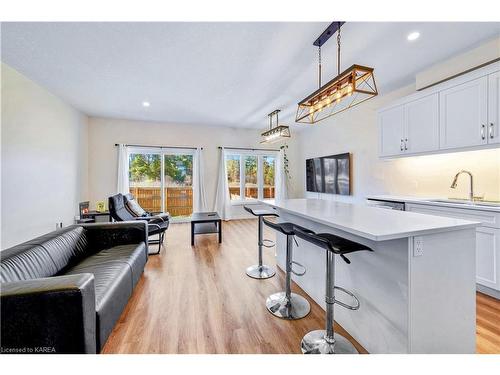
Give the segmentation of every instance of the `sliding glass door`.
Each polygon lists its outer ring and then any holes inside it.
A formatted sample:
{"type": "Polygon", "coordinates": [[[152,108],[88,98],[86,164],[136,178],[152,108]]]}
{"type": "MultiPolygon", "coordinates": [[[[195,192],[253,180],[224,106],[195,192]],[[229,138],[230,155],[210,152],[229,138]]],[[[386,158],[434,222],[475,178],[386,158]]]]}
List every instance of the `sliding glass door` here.
{"type": "Polygon", "coordinates": [[[164,211],[168,211],[172,217],[179,219],[186,219],[191,216],[193,209],[193,193],[192,189],[193,171],[193,154],[164,154],[164,179],[163,183],[164,189],[164,211]]]}
{"type": "Polygon", "coordinates": [[[193,210],[193,194],[192,190],[193,172],[193,150],[187,149],[172,149],[130,148],[129,153],[129,177],[130,191],[136,198],[139,204],[147,211],[152,213],[169,212],[173,221],[183,221],[189,218],[193,210]]]}
{"type": "Polygon", "coordinates": [[[138,202],[144,210],[153,213],[162,212],[161,175],[161,155],[159,154],[140,152],[134,152],[129,154],[129,179],[130,193],[134,195],[138,202]]]}

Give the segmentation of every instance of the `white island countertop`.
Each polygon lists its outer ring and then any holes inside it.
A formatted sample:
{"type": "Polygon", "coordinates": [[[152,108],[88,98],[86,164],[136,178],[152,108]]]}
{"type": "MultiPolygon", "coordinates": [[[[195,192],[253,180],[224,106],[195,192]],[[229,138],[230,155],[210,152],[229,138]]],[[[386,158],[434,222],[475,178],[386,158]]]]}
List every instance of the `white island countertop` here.
{"type": "Polygon", "coordinates": [[[361,204],[347,203],[317,199],[299,199],[267,200],[260,201],[263,203],[306,219],[375,241],[382,241],[415,236],[477,227],[481,223],[472,221],[394,210],[386,210],[361,204]]]}

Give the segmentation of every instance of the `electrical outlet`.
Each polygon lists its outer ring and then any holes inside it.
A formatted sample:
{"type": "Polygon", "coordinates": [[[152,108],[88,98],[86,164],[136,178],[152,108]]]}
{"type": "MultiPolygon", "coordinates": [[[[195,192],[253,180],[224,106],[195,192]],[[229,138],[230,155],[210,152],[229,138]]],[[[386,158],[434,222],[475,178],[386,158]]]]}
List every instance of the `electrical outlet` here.
{"type": "Polygon", "coordinates": [[[415,237],[414,240],[413,255],[414,257],[418,257],[423,255],[423,246],[424,246],[422,237],[415,237]]]}

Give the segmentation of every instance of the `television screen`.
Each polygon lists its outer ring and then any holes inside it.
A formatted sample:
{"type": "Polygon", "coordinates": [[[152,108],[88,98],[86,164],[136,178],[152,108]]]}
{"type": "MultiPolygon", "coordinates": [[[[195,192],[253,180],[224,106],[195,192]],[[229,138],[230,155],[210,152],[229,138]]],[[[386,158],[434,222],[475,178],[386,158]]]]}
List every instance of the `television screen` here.
{"type": "Polygon", "coordinates": [[[306,159],[306,187],[308,192],[316,192],[332,194],[350,195],[350,153],[346,153],[342,154],[306,159]]]}

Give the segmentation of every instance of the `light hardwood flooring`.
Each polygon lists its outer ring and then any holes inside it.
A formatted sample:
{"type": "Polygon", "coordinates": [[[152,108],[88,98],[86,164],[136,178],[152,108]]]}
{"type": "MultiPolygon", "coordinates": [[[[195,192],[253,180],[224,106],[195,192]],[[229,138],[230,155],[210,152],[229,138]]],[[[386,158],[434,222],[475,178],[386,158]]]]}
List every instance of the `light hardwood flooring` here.
{"type": "MultiPolygon", "coordinates": [[[[300,343],[302,336],[311,330],[324,328],[324,311],[294,283],[293,290],[305,296],[311,304],[311,313],[305,318],[295,321],[281,320],[270,314],[265,307],[265,299],[272,293],[283,290],[284,276],[280,270],[273,278],[257,281],[246,276],[245,268],[257,262],[256,242],[257,220],[236,220],[223,223],[223,243],[219,246],[215,235],[196,236],[194,248],[190,246],[190,224],[173,224],[167,232],[165,245],[160,255],[150,256],[145,271],[130,300],[106,344],[102,353],[300,353],[300,343]]],[[[500,353],[500,301],[478,293],[477,302],[477,353],[500,353]]],[[[274,249],[264,249],[264,263],[275,265],[274,249]]],[[[340,327],[335,328],[350,339],[361,353],[367,352],[340,327]]],[[[266,238],[274,238],[274,234],[266,227],[266,238]]]]}

